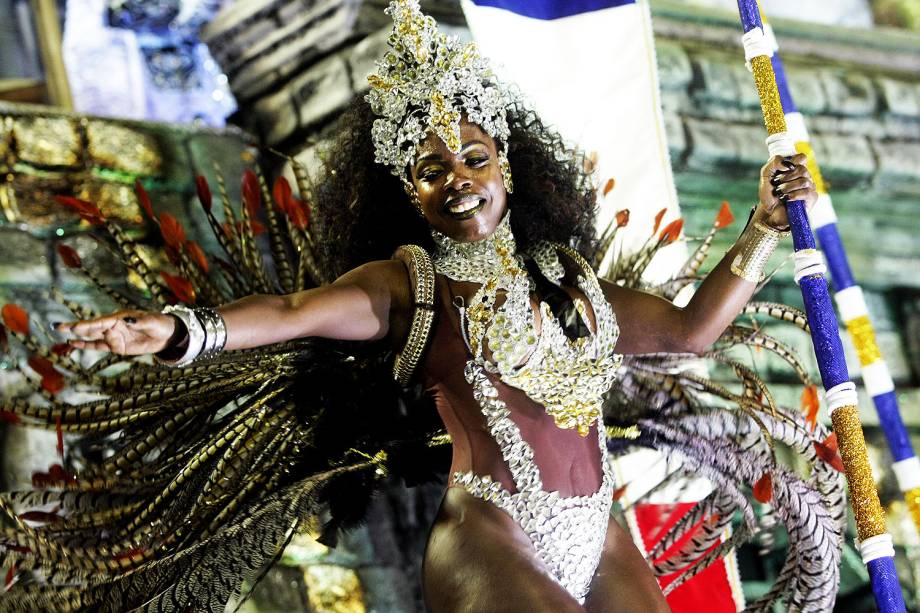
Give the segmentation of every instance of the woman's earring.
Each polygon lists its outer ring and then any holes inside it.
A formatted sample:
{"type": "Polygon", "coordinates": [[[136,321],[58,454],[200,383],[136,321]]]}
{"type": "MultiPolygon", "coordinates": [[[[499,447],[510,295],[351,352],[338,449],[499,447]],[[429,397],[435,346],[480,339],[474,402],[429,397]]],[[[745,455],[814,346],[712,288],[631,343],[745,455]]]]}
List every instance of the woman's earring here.
{"type": "Polygon", "coordinates": [[[413,191],[410,195],[410,200],[420,217],[424,217],[422,209],[422,205],[419,198],[417,192],[413,191]]]}
{"type": "Polygon", "coordinates": [[[513,193],[513,184],[510,165],[507,155],[504,151],[498,151],[498,160],[499,168],[502,174],[503,183],[507,193],[513,193]]]}
{"type": "Polygon", "coordinates": [[[424,218],[422,207],[417,191],[412,183],[406,180],[403,180],[403,187],[405,192],[409,198],[410,202],[413,206],[420,217],[424,218]]]}

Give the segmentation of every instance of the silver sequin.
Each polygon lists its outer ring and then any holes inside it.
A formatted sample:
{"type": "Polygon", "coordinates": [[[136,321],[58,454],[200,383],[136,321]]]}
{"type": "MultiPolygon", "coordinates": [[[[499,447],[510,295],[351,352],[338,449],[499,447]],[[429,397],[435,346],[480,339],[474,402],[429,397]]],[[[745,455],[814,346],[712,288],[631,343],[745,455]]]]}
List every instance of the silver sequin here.
{"type": "Polygon", "coordinates": [[[471,472],[456,472],[453,476],[454,484],[462,487],[476,497],[492,503],[509,514],[530,538],[540,560],[546,564],[553,576],[574,598],[583,603],[591,584],[603,550],[612,501],[613,483],[612,471],[608,462],[602,424],[598,423],[599,443],[604,471],[603,482],[596,493],[584,496],[562,497],[556,492],[543,491],[539,470],[534,461],[532,448],[523,439],[517,425],[510,419],[510,411],[498,395],[483,368],[470,362],[464,373],[486,418],[490,432],[497,441],[511,473],[517,492],[510,493],[488,475],[479,477],[471,472]]]}
{"type": "MultiPolygon", "coordinates": [[[[453,279],[483,284],[465,308],[461,308],[461,322],[469,322],[463,331],[474,357],[466,364],[465,375],[512,476],[517,492],[511,493],[489,476],[457,471],[453,476],[454,484],[506,511],[521,527],[533,543],[538,557],[545,563],[557,581],[580,602],[584,602],[603,550],[612,499],[613,479],[607,456],[601,411],[602,397],[611,385],[622,356],[612,353],[620,331],[595,275],[579,255],[565,248],[543,242],[529,252],[545,277],[559,286],[565,273],[557,252],[563,250],[584,269],[576,282],[594,309],[597,332],[574,341],[567,338],[546,303],[540,303],[541,333],[537,334],[529,295],[533,288],[521,256],[517,254],[508,214],[489,238],[477,242],[458,243],[432,230],[437,249],[434,260],[437,271],[453,279]],[[487,375],[495,372],[504,383],[518,388],[543,405],[559,426],[576,428],[584,435],[596,424],[604,474],[600,488],[593,495],[566,497],[545,490],[530,445],[523,439],[509,409],[487,375]],[[498,290],[504,290],[505,300],[501,307],[494,308],[498,290]],[[487,342],[493,358],[486,361],[482,351],[487,342]]],[[[586,308],[580,300],[575,305],[587,325],[586,308]]]]}

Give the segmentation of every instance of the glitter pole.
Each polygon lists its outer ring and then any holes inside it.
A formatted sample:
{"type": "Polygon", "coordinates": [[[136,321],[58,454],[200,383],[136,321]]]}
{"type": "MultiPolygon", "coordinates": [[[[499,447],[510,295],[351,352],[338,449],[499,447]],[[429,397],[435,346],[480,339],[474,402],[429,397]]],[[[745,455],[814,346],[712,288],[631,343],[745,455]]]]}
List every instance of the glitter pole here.
{"type": "MultiPolygon", "coordinates": [[[[803,201],[790,201],[787,205],[795,252],[795,278],[801,289],[829,411],[838,442],[850,491],[851,505],[856,519],[860,552],[869,572],[876,603],[882,613],[905,612],[905,607],[894,563],[894,552],[890,534],[886,533],[884,512],[879,501],[856,406],[857,398],[854,384],[850,381],[832,302],[824,274],[826,270],[820,253],[817,249],[803,201]]],[[[742,38],[746,62],[754,77],[768,134],[767,145],[770,155],[788,156],[795,153],[795,141],[789,132],[772,62],[773,46],[764,31],[757,0],[737,0],[744,34],[742,38]]]]}
{"type": "Polygon", "coordinates": [[[881,428],[894,461],[894,472],[916,527],[920,532],[920,464],[901,416],[894,385],[887,365],[878,346],[870,315],[861,289],[854,279],[837,225],[837,217],[813,150],[803,116],[797,110],[787,81],[783,64],[778,52],[778,46],[770,25],[761,13],[765,35],[773,50],[772,65],[787,127],[797,151],[807,156],[809,169],[820,198],[808,216],[827,260],[839,314],[846,327],[860,362],[864,385],[874,404],[881,428]]]}

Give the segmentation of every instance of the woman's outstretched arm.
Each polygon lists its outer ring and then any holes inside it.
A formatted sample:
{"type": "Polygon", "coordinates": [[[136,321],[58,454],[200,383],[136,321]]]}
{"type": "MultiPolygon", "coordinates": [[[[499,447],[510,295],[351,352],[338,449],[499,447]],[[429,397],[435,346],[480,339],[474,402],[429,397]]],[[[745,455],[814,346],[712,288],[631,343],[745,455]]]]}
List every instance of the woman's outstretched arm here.
{"type": "Polygon", "coordinates": [[[686,307],[678,307],[663,298],[602,281],[602,288],[617,317],[621,332],[617,347],[619,353],[629,354],[661,352],[702,352],[716,341],[753,295],[756,283],[743,279],[731,271],[731,264],[758,221],[775,228],[788,228],[785,205],[774,193],[774,186],[770,182],[773,177],[779,191],[788,195],[788,200],[805,200],[808,207],[813,205],[817,197],[813,182],[805,166],[806,158],[802,154],[792,157],[792,166],[779,157],[772,158],[762,169],[760,183],[760,204],[742,236],[704,280],[686,307]]]}
{"type": "MultiPolygon", "coordinates": [[[[391,336],[397,343],[405,336],[408,308],[411,301],[411,291],[407,269],[400,260],[370,262],[347,273],[329,285],[286,295],[253,295],[217,308],[227,325],[227,340],[225,349],[246,349],[303,337],[313,336],[345,340],[372,340],[391,336]]],[[[124,355],[135,355],[162,352],[183,337],[176,317],[162,313],[131,310],[123,310],[96,319],[56,324],[57,331],[73,333],[77,338],[68,341],[75,347],[105,350],[124,355]]]]}

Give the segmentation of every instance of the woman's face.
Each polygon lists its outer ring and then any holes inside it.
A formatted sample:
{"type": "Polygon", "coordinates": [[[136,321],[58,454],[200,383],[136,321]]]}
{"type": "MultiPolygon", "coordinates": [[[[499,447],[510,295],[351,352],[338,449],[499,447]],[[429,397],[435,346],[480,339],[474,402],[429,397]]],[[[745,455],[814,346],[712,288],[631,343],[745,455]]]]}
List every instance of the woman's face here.
{"type": "Polygon", "coordinates": [[[422,212],[429,224],[444,235],[460,242],[470,242],[484,239],[492,234],[506,212],[506,195],[494,140],[477,125],[462,121],[461,126],[461,148],[459,153],[453,154],[438,136],[431,134],[419,145],[417,159],[411,170],[411,176],[419,197],[422,212]]]}

